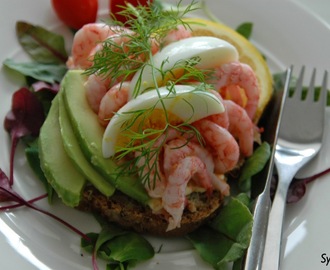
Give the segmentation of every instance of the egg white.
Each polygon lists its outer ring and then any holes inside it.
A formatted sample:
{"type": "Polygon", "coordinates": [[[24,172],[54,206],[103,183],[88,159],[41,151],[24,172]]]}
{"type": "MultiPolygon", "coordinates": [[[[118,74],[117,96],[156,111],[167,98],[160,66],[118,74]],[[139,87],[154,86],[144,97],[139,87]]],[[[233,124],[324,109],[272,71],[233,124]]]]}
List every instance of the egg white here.
{"type": "Polygon", "coordinates": [[[162,109],[165,105],[166,110],[179,118],[186,123],[192,123],[207,116],[224,112],[224,107],[220,100],[216,96],[209,92],[198,90],[195,87],[186,85],[175,85],[173,91],[170,92],[167,87],[162,87],[157,90],[151,90],[140,95],[136,98],[131,100],[122,107],[111,119],[104,133],[102,144],[103,157],[108,158],[115,155],[118,137],[122,131],[122,127],[125,122],[130,119],[135,111],[152,108],[157,109],[162,109]],[[163,103],[159,102],[161,97],[163,103]]]}
{"type": "Polygon", "coordinates": [[[193,37],[181,40],[170,44],[166,46],[160,51],[153,56],[152,63],[149,60],[149,64],[135,74],[130,84],[129,99],[133,98],[144,92],[147,89],[151,89],[155,87],[155,82],[153,78],[156,78],[156,81],[161,81],[161,73],[159,69],[164,71],[173,69],[177,62],[181,60],[188,60],[195,57],[199,57],[200,60],[196,67],[202,69],[211,69],[226,63],[233,61],[238,61],[239,57],[237,50],[233,45],[224,40],[214,37],[202,36],[204,37],[193,37]]]}

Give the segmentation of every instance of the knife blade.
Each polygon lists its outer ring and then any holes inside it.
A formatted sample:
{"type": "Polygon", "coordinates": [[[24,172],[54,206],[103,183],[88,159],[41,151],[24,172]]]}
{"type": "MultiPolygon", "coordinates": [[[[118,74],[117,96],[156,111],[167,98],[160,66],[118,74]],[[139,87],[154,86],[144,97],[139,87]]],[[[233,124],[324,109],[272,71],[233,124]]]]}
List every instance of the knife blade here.
{"type": "Polygon", "coordinates": [[[262,172],[253,179],[251,191],[251,197],[255,198],[253,210],[253,223],[252,234],[249,247],[247,251],[245,259],[244,270],[259,270],[262,266],[262,261],[265,244],[265,240],[268,223],[269,214],[271,206],[270,189],[273,175],[275,148],[277,141],[279,126],[281,120],[284,103],[287,91],[289,90],[289,86],[292,68],[288,68],[285,74],[285,79],[283,91],[279,91],[275,93],[269,105],[270,111],[265,111],[265,130],[264,139],[270,143],[272,151],[267,165],[262,172]],[[261,183],[260,179],[265,179],[265,181],[261,183]]]}

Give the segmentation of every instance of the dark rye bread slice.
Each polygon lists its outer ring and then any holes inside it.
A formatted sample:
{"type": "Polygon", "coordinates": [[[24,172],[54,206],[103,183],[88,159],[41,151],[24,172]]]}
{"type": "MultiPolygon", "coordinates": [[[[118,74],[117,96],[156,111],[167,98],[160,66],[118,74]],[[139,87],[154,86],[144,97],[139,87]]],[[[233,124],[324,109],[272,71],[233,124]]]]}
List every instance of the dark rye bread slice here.
{"type": "Polygon", "coordinates": [[[115,194],[108,198],[103,195],[93,187],[91,186],[85,188],[80,205],[77,209],[98,213],[110,222],[116,223],[122,227],[127,229],[131,229],[139,233],[142,233],[165,237],[170,236],[182,236],[193,231],[213,217],[214,217],[221,205],[224,197],[218,191],[214,191],[210,196],[204,193],[193,193],[187,197],[188,203],[183,215],[181,223],[181,227],[167,232],[166,231],[168,224],[165,215],[159,214],[154,214],[150,208],[139,203],[133,199],[118,191],[115,192],[115,194]]]}

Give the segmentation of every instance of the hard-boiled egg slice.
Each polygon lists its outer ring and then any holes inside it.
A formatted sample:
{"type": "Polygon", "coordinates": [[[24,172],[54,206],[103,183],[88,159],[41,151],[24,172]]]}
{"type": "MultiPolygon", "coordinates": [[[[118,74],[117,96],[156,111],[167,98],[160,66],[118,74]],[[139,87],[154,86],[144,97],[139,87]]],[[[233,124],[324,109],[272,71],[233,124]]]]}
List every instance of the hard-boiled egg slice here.
{"type": "Polygon", "coordinates": [[[188,60],[195,57],[199,57],[200,60],[196,67],[202,69],[211,69],[232,61],[237,61],[239,58],[238,53],[235,47],[226,41],[218,38],[205,36],[206,37],[193,37],[181,40],[170,44],[154,55],[152,61],[149,61],[146,66],[135,74],[132,80],[129,95],[129,99],[133,98],[144,92],[147,89],[155,88],[155,84],[156,82],[158,87],[165,85],[166,81],[159,70],[162,69],[163,71],[170,70],[175,73],[175,72],[179,73],[181,71],[175,69],[175,65],[181,60],[188,60]],[[156,81],[152,78],[156,78],[156,81]]]}
{"type": "Polygon", "coordinates": [[[207,116],[224,112],[224,106],[215,95],[209,92],[196,89],[196,87],[184,85],[175,85],[171,91],[166,87],[162,87],[156,90],[151,90],[140,95],[136,98],[131,100],[120,109],[110,121],[104,133],[102,145],[103,155],[106,158],[113,156],[118,148],[127,145],[130,141],[129,137],[125,136],[130,131],[137,132],[141,132],[145,129],[161,130],[165,127],[166,123],[177,125],[183,123],[192,123],[207,116]],[[125,130],[129,121],[129,130],[125,130]],[[167,121],[165,116],[166,109],[167,121]],[[142,112],[138,118],[137,115],[142,112]]]}

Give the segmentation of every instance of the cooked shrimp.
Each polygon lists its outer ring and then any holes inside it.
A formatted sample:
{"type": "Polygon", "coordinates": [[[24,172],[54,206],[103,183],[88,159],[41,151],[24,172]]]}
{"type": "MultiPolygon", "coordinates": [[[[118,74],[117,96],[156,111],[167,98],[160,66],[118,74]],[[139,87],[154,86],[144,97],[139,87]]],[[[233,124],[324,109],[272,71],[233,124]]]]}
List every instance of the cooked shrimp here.
{"type": "Polygon", "coordinates": [[[230,100],[224,100],[223,102],[226,109],[227,114],[229,118],[229,132],[237,139],[239,143],[240,151],[244,156],[250,156],[253,152],[254,136],[255,126],[251,119],[247,114],[247,112],[241,107],[232,101],[230,100]]]}
{"type": "MultiPolygon", "coordinates": [[[[161,198],[164,192],[166,184],[166,180],[163,171],[163,166],[160,165],[160,157],[155,151],[151,158],[149,158],[149,162],[146,167],[146,157],[141,156],[137,165],[139,167],[143,167],[142,178],[148,174],[150,179],[154,181],[152,184],[148,183],[145,183],[145,187],[150,197],[155,198],[161,198]]],[[[172,128],[168,128],[165,133],[158,138],[153,146],[155,149],[159,147],[163,147],[167,142],[179,136],[179,132],[172,128]]],[[[138,157],[142,154],[140,152],[136,152],[134,156],[138,157]]]]}
{"type": "Polygon", "coordinates": [[[93,63],[93,56],[96,52],[102,48],[102,42],[111,36],[115,36],[116,40],[115,42],[119,44],[122,41],[117,37],[127,33],[131,30],[118,26],[110,26],[104,23],[92,23],[84,25],[80,30],[78,30],[74,37],[72,47],[71,55],[68,60],[67,63],[68,68],[72,69],[77,68],[85,69],[91,67],[93,63]]]}
{"type": "MultiPolygon", "coordinates": [[[[220,190],[221,193],[226,196],[229,195],[229,186],[226,182],[224,177],[214,174],[215,165],[211,153],[205,148],[194,141],[188,141],[184,136],[174,129],[170,129],[168,134],[162,135],[155,144],[155,147],[163,147],[163,158],[156,160],[156,155],[149,160],[150,166],[145,166],[146,158],[140,157],[138,167],[144,166],[143,171],[143,175],[148,174],[151,179],[156,178],[156,181],[152,184],[145,183],[145,187],[150,197],[155,198],[161,198],[163,208],[170,216],[167,230],[171,230],[180,226],[182,216],[186,203],[186,191],[189,181],[193,181],[198,186],[204,188],[206,192],[210,192],[214,189],[220,190]]],[[[140,155],[138,152],[136,156],[140,155]]]]}
{"type": "Polygon", "coordinates": [[[226,180],[225,176],[222,174],[218,175],[214,174],[212,176],[212,183],[215,189],[220,191],[224,196],[229,196],[230,194],[230,187],[226,180]]]}
{"type": "Polygon", "coordinates": [[[225,173],[233,169],[237,164],[239,157],[239,147],[234,137],[230,134],[228,130],[218,125],[211,121],[206,119],[202,119],[194,123],[194,125],[200,132],[206,142],[206,146],[211,149],[213,155],[215,160],[214,162],[215,166],[215,172],[220,174],[225,173]]]}
{"type": "Polygon", "coordinates": [[[211,174],[213,174],[214,169],[214,165],[213,160],[209,153],[198,144],[190,141],[188,141],[184,138],[177,138],[170,141],[164,146],[164,158],[163,165],[165,176],[168,177],[183,159],[189,156],[195,156],[202,160],[205,165],[205,168],[208,174],[208,177],[201,178],[199,179],[195,179],[195,182],[200,186],[204,188],[208,191],[213,189],[211,178],[211,174]]]}
{"type": "Polygon", "coordinates": [[[181,136],[182,135],[178,130],[171,127],[168,127],[165,132],[160,136],[159,137],[156,142],[155,141],[154,147],[159,147],[163,146],[168,142],[172,140],[181,136]]]}
{"type": "Polygon", "coordinates": [[[258,130],[254,123],[243,108],[233,101],[224,99],[220,95],[220,94],[213,90],[210,91],[223,103],[225,107],[225,111],[223,113],[209,116],[206,119],[211,121],[222,127],[226,128],[239,142],[240,152],[245,156],[249,156],[253,153],[254,135],[258,130]]]}
{"type": "Polygon", "coordinates": [[[152,54],[155,54],[165,46],[171,43],[184,39],[191,37],[192,37],[192,33],[190,29],[187,28],[182,25],[178,25],[177,28],[170,31],[168,33],[161,41],[153,39],[151,39],[151,48],[152,54]]]}
{"type": "Polygon", "coordinates": [[[213,159],[210,153],[204,148],[198,144],[181,137],[170,141],[164,146],[164,172],[167,182],[162,199],[162,203],[164,208],[170,215],[168,230],[170,230],[180,226],[180,222],[186,201],[186,188],[189,181],[194,181],[196,185],[204,188],[209,193],[215,188],[225,192],[227,196],[228,193],[223,186],[220,187],[219,183],[215,183],[214,166],[213,159]]]}
{"type": "MultiPolygon", "coordinates": [[[[229,119],[228,115],[226,111],[225,111],[221,113],[208,116],[206,119],[210,120],[220,126],[227,129],[229,128],[229,119]]],[[[216,96],[219,100],[221,102],[223,102],[223,98],[221,96],[218,92],[214,90],[210,90],[210,92],[216,96]]]]}
{"type": "Polygon", "coordinates": [[[71,55],[66,65],[70,68],[85,68],[89,67],[93,64],[90,60],[90,55],[92,51],[99,43],[103,41],[109,36],[113,34],[112,30],[109,26],[104,23],[92,23],[84,25],[81,29],[79,29],[76,33],[73,40],[71,55]]]}
{"type": "Polygon", "coordinates": [[[139,167],[143,167],[142,175],[141,176],[142,178],[147,175],[150,181],[146,181],[144,184],[145,189],[147,190],[148,194],[151,198],[161,198],[165,190],[166,184],[166,180],[164,175],[161,169],[160,168],[160,160],[157,154],[153,155],[148,161],[148,165],[146,166],[145,167],[147,160],[145,156],[141,156],[141,152],[136,152],[134,157],[139,157],[137,166],[139,167]]]}
{"type": "Polygon", "coordinates": [[[106,126],[114,114],[116,112],[124,105],[127,103],[128,99],[128,94],[130,82],[120,82],[122,83],[118,83],[108,90],[101,100],[99,108],[98,115],[100,123],[104,126],[106,126]]]}
{"type": "Polygon", "coordinates": [[[194,152],[193,154],[202,160],[206,166],[206,168],[210,176],[211,183],[207,182],[207,185],[201,185],[208,190],[212,190],[206,186],[210,184],[211,184],[213,189],[218,190],[225,196],[229,196],[230,192],[230,187],[227,182],[225,177],[223,174],[219,175],[214,174],[214,169],[215,167],[213,158],[210,152],[204,146],[203,148],[200,144],[196,144],[193,146],[194,152]]]}
{"type": "Polygon", "coordinates": [[[233,93],[231,97],[234,101],[243,106],[247,112],[249,116],[252,120],[254,116],[257,109],[259,99],[260,91],[257,78],[254,72],[250,66],[246,64],[238,62],[229,62],[231,63],[224,64],[217,68],[210,81],[221,94],[226,91],[230,91],[232,89],[233,93]],[[246,97],[246,102],[242,102],[242,98],[237,98],[240,89],[243,89],[246,97]]]}
{"type": "Polygon", "coordinates": [[[128,50],[129,50],[126,45],[128,43],[131,41],[131,37],[135,34],[134,33],[132,30],[122,27],[115,26],[114,34],[111,35],[107,38],[106,42],[106,46],[111,46],[111,49],[114,51],[123,50],[121,51],[128,52],[128,50]]]}
{"type": "Polygon", "coordinates": [[[111,79],[109,78],[104,79],[99,76],[95,74],[93,74],[89,76],[88,77],[84,85],[84,86],[86,93],[86,97],[89,104],[92,109],[95,113],[98,113],[100,104],[102,99],[109,89],[109,86],[111,82],[111,79]]]}
{"type": "Polygon", "coordinates": [[[178,25],[177,28],[170,31],[163,40],[163,42],[164,46],[165,46],[176,41],[177,41],[188,38],[192,36],[192,31],[184,26],[182,25],[178,25]]]}
{"type": "Polygon", "coordinates": [[[209,177],[206,168],[205,164],[197,157],[193,156],[184,157],[169,176],[165,191],[162,198],[162,203],[165,210],[170,214],[169,223],[167,230],[168,231],[178,227],[180,227],[181,220],[186,201],[185,191],[189,180],[195,177],[201,178],[205,178],[209,177]]]}
{"type": "Polygon", "coordinates": [[[192,150],[189,146],[188,148],[187,141],[183,138],[179,138],[178,136],[178,138],[171,140],[169,144],[164,145],[164,159],[163,166],[166,177],[167,176],[172,172],[173,168],[174,167],[184,158],[192,154],[192,150]]]}

